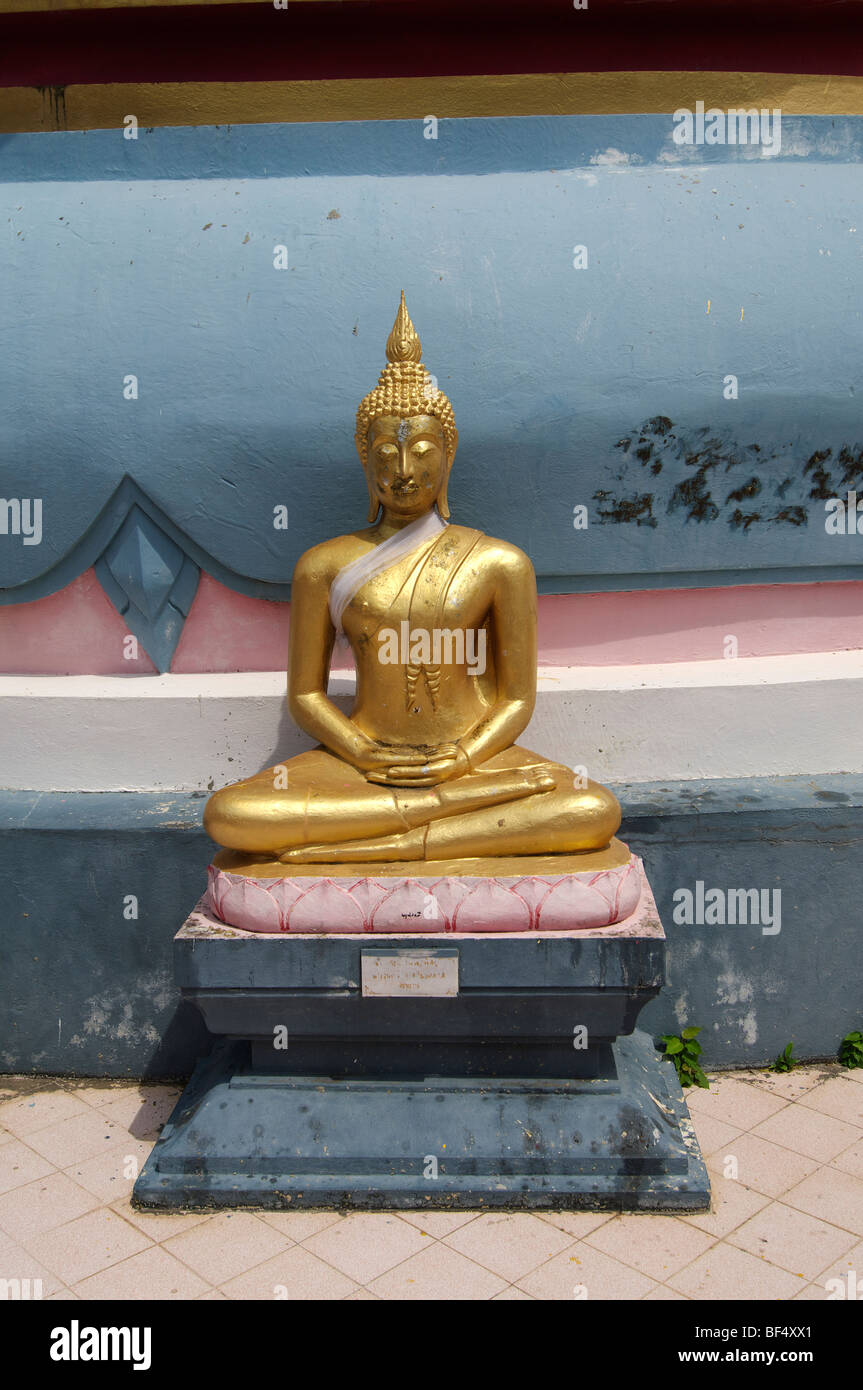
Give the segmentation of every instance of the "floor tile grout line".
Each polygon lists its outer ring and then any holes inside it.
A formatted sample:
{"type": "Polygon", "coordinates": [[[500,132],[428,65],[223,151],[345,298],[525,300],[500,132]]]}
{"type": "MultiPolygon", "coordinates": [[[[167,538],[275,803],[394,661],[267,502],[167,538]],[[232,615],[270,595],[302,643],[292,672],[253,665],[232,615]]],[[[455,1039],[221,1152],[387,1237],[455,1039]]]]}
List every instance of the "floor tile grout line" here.
{"type": "MultiPolygon", "coordinates": [[[[800,1274],[796,1271],[786,1271],[800,1278],[805,1279],[807,1284],[816,1282],[819,1277],[827,1272],[835,1264],[837,1259],[841,1259],[854,1247],[854,1243],[858,1238],[851,1232],[846,1230],[845,1228],[833,1227],[837,1232],[851,1237],[851,1245],[849,1245],[848,1250],[828,1261],[823,1268],[819,1267],[817,1271],[810,1276],[800,1274]]],[[[741,1250],[745,1253],[753,1254],[755,1258],[764,1259],[769,1263],[775,1265],[775,1261],[771,1260],[766,1260],[766,1256],[759,1255],[745,1247],[735,1245],[733,1248],[741,1250]]],[[[799,1215],[809,1215],[811,1214],[799,1212],[794,1208],[787,1208],[791,1211],[799,1215]]],[[[822,1219],[809,1216],[811,1220],[820,1220],[822,1219]]],[[[823,1222],[824,1226],[831,1223],[823,1222]]]]}
{"type": "MultiPolygon", "coordinates": [[[[165,1253],[171,1256],[193,1275],[204,1280],[213,1288],[221,1288],[221,1285],[212,1284],[210,1280],[181,1256],[172,1250],[165,1250],[165,1253]]],[[[271,1259],[277,1258],[277,1255],[270,1255],[249,1268],[240,1272],[224,1282],[231,1282],[232,1279],[242,1277],[246,1274],[266,1263],[271,1259]]],[[[159,1249],[165,1249],[165,1241],[172,1239],[174,1235],[182,1235],[184,1232],[175,1232],[171,1237],[165,1237],[164,1241],[151,1240],[151,1244],[159,1249]]],[[[290,1241],[288,1250],[298,1243],[285,1236],[290,1241]]],[[[286,1250],[277,1253],[281,1254],[288,1253],[286,1250]]]]}
{"type": "Polygon", "coordinates": [[[859,1124],[853,1120],[841,1119],[813,1106],[807,1106],[804,1099],[802,1098],[794,1103],[811,1114],[817,1115],[823,1119],[829,1119],[841,1124],[845,1124],[858,1130],[858,1140],[863,1137],[863,1123],[859,1124]]]}
{"type": "MultiPolygon", "coordinates": [[[[792,1154],[823,1166],[833,1161],[832,1157],[821,1157],[793,1148],[789,1144],[781,1143],[776,1139],[755,1133],[755,1129],[760,1125],[772,1120],[775,1116],[771,1115],[762,1120],[753,1128],[741,1132],[751,1135],[755,1140],[775,1146],[792,1154]]],[[[847,1147],[835,1155],[836,1158],[859,1142],[863,1135],[863,1127],[854,1126],[848,1121],[836,1121],[842,1124],[846,1124],[853,1128],[860,1128],[860,1135],[851,1141],[847,1147]]],[[[818,1115],[822,1118],[831,1119],[835,1118],[810,1109],[808,1115],[818,1115]]],[[[795,1101],[791,1104],[795,1106],[800,1104],[795,1101]]],[[[713,1149],[712,1154],[719,1151],[713,1149]]],[[[775,1115],[781,1113],[777,1111],[775,1115]]]]}
{"type": "MultiPolygon", "coordinates": [[[[662,1281],[660,1287],[664,1288],[678,1297],[686,1300],[687,1301],[696,1301],[689,1295],[682,1292],[681,1290],[675,1289],[666,1281],[662,1281]]],[[[668,1276],[672,1278],[676,1276],[668,1276]]]]}
{"type": "MultiPolygon", "coordinates": [[[[93,1278],[100,1274],[108,1274],[110,1270],[118,1268],[118,1264],[124,1264],[154,1249],[158,1250],[162,1250],[161,1243],[151,1241],[150,1245],[142,1250],[126,1257],[121,1261],[116,1264],[106,1266],[99,1270],[95,1271],[81,1280],[76,1281],[76,1284],[67,1286],[74,1292],[77,1286],[85,1282],[89,1278],[93,1278]]],[[[195,1298],[203,1296],[207,1291],[211,1291],[214,1287],[209,1280],[186,1264],[179,1257],[173,1256],[183,1267],[186,1271],[206,1284],[207,1288],[200,1294],[195,1296],[195,1298]]],[[[165,1253],[171,1256],[172,1252],[166,1252],[165,1253]]],[[[189,1301],[187,1300],[177,1300],[180,1301],[189,1301]]]]}
{"type": "MultiPolygon", "coordinates": [[[[137,1234],[144,1236],[140,1230],[119,1213],[114,1212],[108,1204],[101,1202],[99,1206],[76,1217],[71,1218],[57,1227],[52,1228],[48,1231],[36,1233],[36,1238],[46,1235],[57,1235],[65,1226],[69,1226],[80,1220],[109,1211],[112,1215],[137,1234]]],[[[23,1239],[19,1243],[33,1259],[38,1258],[23,1239]]],[[[150,1245],[156,1244],[145,1236],[150,1245]]],[[[108,1269],[112,1265],[106,1265],[101,1268],[108,1269]]],[[[111,1263],[119,1263],[123,1261],[118,1260],[111,1263]]],[[[123,1255],[122,1259],[129,1258],[123,1255]]],[[[56,1277],[60,1278],[59,1273],[56,1277]]],[[[134,1253],[143,1253],[139,1251],[134,1253]]]]}
{"type": "MultiPolygon", "coordinates": [[[[289,1243],[286,1249],[267,1256],[254,1264],[225,1280],[220,1284],[211,1286],[215,1289],[221,1290],[234,1279],[242,1277],[281,1255],[285,1254],[300,1243],[273,1227],[267,1225],[267,1229],[274,1231],[289,1243]]],[[[172,1255],[194,1274],[201,1278],[205,1278],[195,1268],[174,1251],[166,1251],[172,1255]]],[[[198,1227],[226,1213],[221,1210],[215,1210],[206,1214],[203,1221],[195,1223],[198,1227]]],[[[241,1208],[234,1208],[229,1210],[254,1216],[260,1219],[260,1213],[256,1211],[245,1211],[241,1208]]],[[[181,1231],[175,1233],[171,1236],[165,1237],[165,1241],[155,1242],[160,1248],[164,1248],[165,1242],[185,1233],[181,1231]]]]}
{"type": "MultiPolygon", "coordinates": [[[[792,1102],[786,1102],[776,1110],[769,1115],[755,1121],[750,1125],[731,1124],[731,1122],[712,1115],[705,1115],[705,1118],[712,1119],[719,1123],[725,1123],[730,1125],[730,1127],[739,1129],[741,1134],[746,1133],[752,1133],[757,1126],[773,1118],[789,1107],[799,1103],[794,1101],[792,1102]]],[[[692,1118],[692,1114],[690,1111],[690,1121],[695,1128],[697,1121],[692,1118]]],[[[696,1116],[700,1113],[696,1108],[696,1116]]]]}
{"type": "MultiPolygon", "coordinates": [[[[233,1282],[236,1279],[242,1278],[260,1268],[272,1260],[277,1259],[286,1254],[293,1248],[305,1248],[302,1242],[292,1240],[289,1248],[268,1257],[236,1275],[230,1277],[217,1286],[218,1291],[224,1292],[228,1284],[233,1282]]],[[[347,1274],[315,1252],[307,1249],[306,1253],[317,1259],[334,1273],[338,1274],[340,1277],[347,1278],[357,1285],[358,1288],[362,1286],[352,1276],[347,1274]]],[[[258,1212],[250,1213],[258,1216],[258,1212]]],[[[344,1295],[345,1298],[350,1295],[344,1295]]]]}
{"type": "MultiPolygon", "coordinates": [[[[701,1231],[701,1228],[689,1226],[688,1223],[684,1223],[681,1216],[674,1214],[674,1220],[681,1224],[686,1224],[688,1228],[698,1230],[701,1234],[711,1236],[711,1243],[684,1265],[667,1277],[674,1277],[690,1266],[710,1250],[714,1249],[716,1245],[722,1244],[726,1238],[713,1236],[708,1232],[701,1231]]],[[[607,1257],[617,1259],[619,1263],[623,1264],[646,1277],[654,1279],[658,1282],[663,1282],[660,1277],[647,1274],[636,1266],[628,1264],[625,1258],[614,1256],[607,1257]]],[[[596,1249],[599,1253],[607,1255],[607,1252],[600,1250],[599,1247],[591,1246],[590,1249],[596,1249]]],[[[589,1243],[589,1236],[584,1240],[589,1243]]]]}
{"type": "MultiPolygon", "coordinates": [[[[358,1288],[367,1288],[369,1284],[364,1284],[319,1253],[315,1250],[307,1248],[307,1242],[314,1240],[318,1234],[322,1234],[327,1230],[333,1229],[336,1223],[331,1223],[331,1225],[325,1228],[320,1232],[316,1232],[299,1241],[292,1242],[329,1267],[336,1273],[342,1276],[350,1279],[357,1284],[358,1288]]],[[[422,1252],[422,1250],[416,1250],[379,1274],[371,1276],[372,1281],[383,1277],[399,1267],[422,1252]]],[[[383,1209],[374,1212],[362,1213],[359,1210],[345,1213],[346,1216],[357,1214],[368,1214],[382,1216],[389,1215],[401,1218],[401,1212],[395,1209],[383,1209]]],[[[432,1243],[439,1244],[443,1244],[445,1238],[435,1236],[430,1232],[425,1232],[425,1234],[432,1243]]],[[[419,1229],[410,1222],[403,1222],[406,1226],[415,1231],[419,1229]]],[[[472,1223],[470,1222],[464,1222],[464,1227],[472,1223]]],[[[478,1212],[474,1215],[479,1216],[484,1213],[478,1212]]],[[[425,1250],[432,1247],[426,1246],[425,1250]]]]}
{"type": "MultiPolygon", "coordinates": [[[[798,1215],[807,1216],[811,1220],[818,1222],[822,1225],[840,1233],[848,1235],[858,1241],[863,1241],[863,1236],[854,1232],[849,1228],[841,1226],[823,1217],[814,1215],[783,1201],[782,1197],[778,1197],[770,1205],[775,1206],[785,1206],[790,1211],[798,1215]]],[[[808,1175],[809,1178],[814,1177],[815,1173],[808,1175]]],[[[760,1212],[753,1215],[760,1215],[760,1212]]]]}
{"type": "MultiPolygon", "coordinates": [[[[636,1266],[629,1264],[627,1260],[617,1255],[612,1255],[598,1247],[590,1244],[590,1237],[594,1232],[589,1232],[586,1236],[579,1239],[576,1243],[587,1244],[589,1249],[609,1259],[613,1260],[643,1277],[650,1279],[655,1283],[660,1282],[657,1276],[651,1275],[636,1266]]],[[[637,1215],[637,1213],[627,1212],[622,1212],[618,1215],[637,1215]]],[[[673,1217],[677,1222],[680,1218],[674,1213],[673,1217]]],[[[658,1213],[644,1213],[648,1214],[660,1214],[658,1213]]],[[[646,1297],[646,1294],[641,1296],[646,1297]]]]}
{"type": "MultiPolygon", "coordinates": [[[[829,1160],[827,1160],[824,1166],[830,1167],[840,1159],[844,1157],[862,1141],[860,1140],[855,1140],[845,1149],[841,1151],[829,1160]]],[[[863,1181],[863,1175],[847,1174],[849,1176],[860,1176],[860,1180],[863,1181]]],[[[863,1139],[863,1132],[861,1132],[861,1139],[863,1139]]]]}
{"type": "MultiPolygon", "coordinates": [[[[811,1155],[804,1154],[799,1150],[793,1149],[789,1145],[781,1143],[775,1139],[769,1139],[764,1136],[755,1134],[754,1131],[740,1131],[738,1139],[744,1135],[749,1135],[758,1142],[766,1144],[795,1156],[804,1158],[819,1165],[833,1160],[827,1160],[815,1158],[811,1155]]],[[[718,1148],[713,1150],[707,1155],[703,1155],[706,1161],[720,1151],[723,1146],[721,1144],[718,1148]]],[[[848,1147],[853,1147],[856,1142],[860,1142],[855,1140],[848,1147]]],[[[841,1152],[847,1152],[846,1149],[841,1152]]]]}
{"type": "Polygon", "coordinates": [[[855,1141],[848,1149],[844,1150],[830,1158],[815,1160],[806,1155],[799,1155],[803,1157],[809,1157],[811,1161],[816,1162],[817,1168],[793,1184],[791,1188],[787,1189],[785,1195],[795,1187],[813,1178],[818,1174],[826,1172],[840,1173],[844,1176],[863,1184],[863,1177],[843,1170],[835,1169],[831,1166],[860,1141],[855,1141]]]}
{"type": "MultiPolygon", "coordinates": [[[[583,1238],[573,1237],[566,1246],[552,1256],[548,1256],[535,1265],[518,1277],[525,1278],[553,1260],[567,1253],[574,1245],[578,1245],[583,1238]]],[[[500,1278],[506,1277],[499,1271],[484,1263],[475,1256],[464,1256],[463,1252],[458,1250],[453,1246],[446,1247],[462,1257],[471,1259],[485,1269],[500,1278]]],[[[506,1214],[519,1215],[526,1214],[522,1212],[514,1212],[506,1214]]],[[[440,1243],[445,1244],[445,1237],[440,1243]]],[[[455,1235],[457,1231],[449,1234],[455,1235]]]]}
{"type": "MultiPolygon", "coordinates": [[[[222,1292],[226,1285],[237,1279],[245,1277],[281,1255],[287,1254],[291,1248],[290,1245],[287,1249],[270,1255],[264,1259],[230,1276],[219,1284],[212,1284],[211,1287],[222,1292]]],[[[193,1274],[200,1278],[206,1277],[172,1251],[166,1251],[171,1255],[193,1274]]],[[[160,1244],[158,1248],[165,1248],[160,1244]]]]}
{"type": "MultiPolygon", "coordinates": [[[[123,1212],[116,1212],[116,1206],[121,1204],[125,1201],[131,1205],[132,1190],[123,1197],[109,1198],[102,1202],[104,1206],[115,1212],[130,1224],[135,1225],[123,1212]]],[[[158,1209],[140,1208],[131,1208],[139,1211],[144,1215],[152,1214],[157,1220],[160,1215],[165,1215],[171,1218],[183,1217],[196,1214],[191,1212],[162,1212],[158,1209]]],[[[166,1240],[171,1238],[169,1235],[159,1239],[152,1237],[154,1243],[160,1245],[166,1240]]],[[[199,1225],[208,1218],[204,1214],[201,1219],[195,1221],[194,1225],[199,1225]]],[[[183,1234],[183,1230],[172,1232],[172,1236],[183,1234]]],[[[187,1229],[193,1229],[190,1225],[187,1229]]],[[[141,1230],[140,1226],[135,1228],[141,1230]]]]}
{"type": "MultiPolygon", "coordinates": [[[[787,1194],[790,1191],[801,1182],[813,1176],[820,1171],[821,1164],[811,1172],[803,1177],[792,1182],[789,1186],[781,1192],[776,1194],[764,1192],[748,1183],[744,1183],[742,1179],[737,1179],[739,1185],[743,1187],[754,1195],[766,1198],[768,1203],[781,1202],[787,1194]]],[[[759,1214],[753,1212],[753,1216],[759,1214]]]]}
{"type": "MultiPolygon", "coordinates": [[[[797,1214],[808,1217],[813,1220],[825,1220],[825,1224],[833,1224],[805,1209],[800,1207],[796,1207],[791,1203],[786,1201],[784,1204],[790,1206],[797,1214]]],[[[863,1231],[856,1233],[845,1227],[836,1228],[854,1236],[858,1242],[863,1242],[863,1231]]],[[[809,1179],[816,1176],[814,1173],[809,1175],[809,1179]]],[[[807,1178],[802,1181],[808,1181],[807,1178]]],[[[785,1194],[786,1198],[789,1195],[785,1194]]]]}
{"type": "MultiPolygon", "coordinates": [[[[863,1141],[863,1125],[858,1126],[854,1122],[845,1120],[839,1120],[838,1123],[845,1124],[857,1130],[857,1135],[845,1148],[841,1150],[831,1158],[818,1161],[827,1164],[834,1161],[863,1141]]],[[[836,1119],[836,1117],[830,1116],[818,1111],[810,1110],[810,1114],[819,1114],[821,1118],[836,1119]]]]}
{"type": "MultiPolygon", "coordinates": [[[[369,1284],[390,1273],[422,1252],[421,1250],[416,1250],[406,1257],[387,1269],[380,1272],[379,1274],[373,1275],[369,1281],[365,1283],[355,1280],[359,1287],[371,1290],[369,1284]]],[[[332,1264],[322,1256],[312,1249],[306,1252],[321,1260],[336,1272],[353,1280],[354,1276],[349,1275],[343,1270],[332,1264]]],[[[442,1238],[434,1236],[429,1232],[425,1233],[434,1244],[443,1244],[442,1238]]],[[[399,1212],[388,1209],[374,1214],[384,1215],[385,1214],[400,1216],[399,1212]]],[[[414,1230],[419,1229],[409,1222],[404,1222],[404,1224],[414,1230]]],[[[314,1235],[305,1238],[309,1240],[315,1239],[314,1235]]],[[[305,1249],[305,1242],[299,1242],[304,1247],[305,1249]]],[[[465,1222],[465,1226],[471,1224],[471,1222],[465,1222]]],[[[431,1248],[431,1246],[426,1246],[425,1249],[431,1248]]],[[[332,1227],[328,1227],[327,1229],[332,1229],[332,1227]]],[[[349,1215],[354,1213],[347,1213],[349,1215]]]]}
{"type": "MultiPolygon", "coordinates": [[[[378,1279],[390,1274],[420,1254],[425,1253],[422,1249],[414,1251],[409,1255],[398,1261],[393,1265],[377,1274],[372,1276],[368,1282],[360,1284],[360,1287],[370,1289],[370,1283],[374,1282],[378,1279]]],[[[476,1265],[487,1272],[495,1274],[495,1271],[489,1270],[477,1260],[471,1257],[462,1255],[462,1252],[456,1250],[452,1247],[445,1246],[445,1248],[476,1265]]],[[[430,1240],[436,1244],[444,1245],[445,1241],[445,1237],[436,1237],[427,1232],[430,1240]]],[[[308,1253],[314,1255],[325,1263],[329,1264],[330,1262],[326,1260],[314,1251],[309,1249],[308,1253]]],[[[346,1274],[346,1272],[333,1265],[332,1268],[345,1277],[352,1278],[354,1277],[346,1274]]],[[[477,1211],[476,1215],[480,1216],[485,1213],[477,1211]]],[[[496,1277],[503,1278],[504,1276],[496,1273],[496,1277]]],[[[464,1222],[465,1227],[473,1222],[464,1222]]],[[[308,1240],[314,1239],[314,1235],[307,1238],[308,1240]]],[[[395,1213],[390,1212],[390,1214],[400,1215],[396,1211],[395,1213]]],[[[424,1249],[431,1249],[431,1244],[424,1249]]],[[[410,1226],[413,1224],[407,1222],[405,1224],[410,1226]]],[[[446,1234],[455,1234],[455,1231],[446,1234]]],[[[385,1214],[383,1212],[375,1214],[385,1214]]],[[[414,1231],[418,1228],[413,1227],[414,1231]]],[[[457,1230],[463,1228],[459,1227],[457,1230]]]]}
{"type": "MultiPolygon", "coordinates": [[[[759,1260],[763,1263],[779,1273],[786,1274],[791,1274],[797,1277],[792,1271],[789,1271],[769,1260],[764,1256],[755,1255],[754,1253],[741,1247],[732,1245],[728,1237],[724,1237],[716,1243],[717,1245],[724,1246],[728,1249],[747,1255],[759,1260]]],[[[687,1265],[668,1278],[676,1278],[691,1266],[687,1265]]],[[[666,1286],[676,1293],[680,1293],[682,1291],[675,1289],[670,1283],[666,1286]]],[[[805,1287],[806,1282],[805,1276],[800,1276],[803,1281],[800,1288],[805,1287]]],[[[711,1252],[708,1249],[701,1253],[705,1255],[711,1252]]],[[[714,1245],[710,1250],[716,1250],[714,1245]]],[[[697,1261],[691,1261],[690,1265],[695,1263],[697,1261]]]]}
{"type": "MultiPolygon", "coordinates": [[[[498,1271],[484,1264],[479,1260],[472,1256],[464,1256],[462,1252],[451,1246],[446,1243],[450,1236],[455,1234],[473,1224],[482,1216],[495,1214],[492,1210],[477,1210],[473,1215],[470,1220],[463,1223],[452,1231],[443,1236],[434,1236],[429,1232],[424,1232],[434,1242],[443,1246],[454,1253],[470,1260],[481,1268],[485,1269],[500,1279],[505,1277],[498,1271]]],[[[568,1244],[554,1256],[549,1256],[526,1273],[531,1273],[540,1268],[546,1263],[569,1250],[574,1244],[578,1244],[584,1237],[570,1237],[568,1244]]],[[[400,1264],[405,1263],[416,1255],[421,1253],[421,1251],[414,1251],[412,1256],[408,1256],[403,1260],[390,1268],[395,1270],[400,1264]]],[[[402,1218],[402,1213],[394,1209],[387,1209],[386,1214],[394,1215],[402,1218]]],[[[564,1232],[562,1228],[553,1226],[554,1229],[565,1235],[569,1236],[569,1232],[564,1232]]],[[[384,1274],[391,1272],[391,1270],[387,1270],[373,1277],[375,1279],[383,1277],[384,1274]]],[[[419,1229],[413,1223],[405,1221],[405,1224],[415,1230],[419,1229]]],[[[518,1215],[525,1213],[514,1211],[505,1214],[518,1215]]],[[[314,1235],[306,1238],[308,1240],[314,1239],[314,1235]]],[[[529,1213],[539,1216],[541,1213],[529,1213]]],[[[316,1252],[310,1250],[309,1253],[316,1254],[316,1252]]],[[[362,1287],[368,1287],[368,1285],[362,1285],[362,1287]]],[[[547,1224],[552,1225],[549,1221],[547,1224]]],[[[304,1244],[303,1241],[298,1243],[304,1244]]],[[[608,1224],[604,1222],[600,1224],[608,1224]]],[[[384,1215],[384,1212],[379,1213],[384,1215]]],[[[345,1271],[338,1271],[343,1273],[345,1271]]]]}

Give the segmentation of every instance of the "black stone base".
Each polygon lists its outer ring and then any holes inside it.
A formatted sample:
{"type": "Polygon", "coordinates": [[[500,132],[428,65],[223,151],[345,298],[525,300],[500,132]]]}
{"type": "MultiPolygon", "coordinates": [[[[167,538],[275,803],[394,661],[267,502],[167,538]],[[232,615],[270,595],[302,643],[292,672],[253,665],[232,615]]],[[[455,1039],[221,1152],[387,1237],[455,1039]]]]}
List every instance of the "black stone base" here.
{"type": "Polygon", "coordinates": [[[250,1043],[223,1041],[197,1069],[139,1177],[132,1197],[135,1206],[165,1209],[258,1208],[579,1208],[625,1210],[706,1210],[709,1205],[709,1181],[673,1066],[657,1053],[648,1034],[637,1032],[612,1044],[616,1074],[603,1078],[508,1078],[402,1075],[387,1078],[304,1076],[253,1067],[250,1043]]]}

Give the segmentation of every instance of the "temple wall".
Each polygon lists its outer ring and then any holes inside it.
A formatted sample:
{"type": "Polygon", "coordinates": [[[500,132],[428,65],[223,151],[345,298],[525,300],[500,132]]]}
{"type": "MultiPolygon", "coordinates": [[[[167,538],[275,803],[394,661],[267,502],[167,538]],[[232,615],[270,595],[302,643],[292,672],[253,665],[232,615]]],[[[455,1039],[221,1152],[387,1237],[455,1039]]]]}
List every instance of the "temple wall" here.
{"type": "MultiPolygon", "coordinates": [[[[383,345],[403,287],[431,370],[453,401],[461,439],[449,492],[454,519],[523,545],[535,562],[540,592],[540,696],[526,743],[615,786],[625,810],[624,832],[647,864],[670,942],[670,986],[642,1018],[653,1031],[703,1023],[711,1065],[767,1062],[793,1035],[798,1056],[831,1055],[841,1034],[860,1024],[859,897],[863,802],[863,534],[825,524],[863,485],[863,426],[860,419],[863,116],[784,114],[781,149],[675,146],[669,113],[442,119],[435,140],[424,139],[422,119],[142,127],[133,142],[119,128],[6,134],[0,148],[7,233],[0,241],[7,351],[0,355],[0,497],[42,505],[38,540],[0,508],[0,843],[4,861],[2,1069],[162,1075],[186,1072],[206,1041],[195,1016],[176,1003],[170,937],[200,892],[211,847],[199,826],[205,791],[307,747],[283,710],[291,568],[310,544],[365,524],[365,487],[352,442],[353,411],[383,366],[383,345]],[[783,891],[782,931],[675,924],[674,891],[697,881],[783,891]]],[[[341,653],[333,691],[347,701],[351,682],[341,653]]]]}
{"type": "Polygon", "coordinates": [[[143,130],[130,142],[117,129],[9,135],[0,154],[11,232],[0,250],[0,273],[16,286],[5,317],[17,350],[0,360],[0,397],[5,401],[3,499],[42,506],[38,539],[10,512],[0,547],[0,664],[5,672],[59,674],[274,670],[283,665],[290,575],[298,554],[323,537],[364,523],[364,485],[351,440],[354,404],[376,379],[396,289],[404,286],[424,340],[426,362],[453,399],[462,438],[449,492],[455,518],[521,544],[534,560],[542,596],[541,661],[607,664],[715,659],[730,634],[740,656],[860,647],[860,536],[828,531],[829,507],[863,484],[863,447],[854,392],[862,334],[858,315],[861,117],[785,116],[779,152],[766,157],[752,146],[679,147],[669,116],[578,116],[442,121],[435,141],[413,120],[143,130]],[[130,595],[121,579],[143,550],[151,559],[148,591],[130,595]],[[606,600],[607,593],[641,594],[639,602],[606,600]]]}

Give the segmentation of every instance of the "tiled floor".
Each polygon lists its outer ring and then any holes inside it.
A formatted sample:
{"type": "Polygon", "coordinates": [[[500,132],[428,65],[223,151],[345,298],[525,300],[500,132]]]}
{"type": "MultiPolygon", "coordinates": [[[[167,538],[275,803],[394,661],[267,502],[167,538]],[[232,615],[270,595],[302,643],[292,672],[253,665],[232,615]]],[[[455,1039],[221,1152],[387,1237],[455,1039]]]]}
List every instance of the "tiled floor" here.
{"type": "Polygon", "coordinates": [[[688,1092],[691,1115],[711,1173],[715,1201],[709,1214],[683,1216],[558,1213],[225,1213],[217,1215],[151,1215],[133,1211],[128,1200],[136,1174],[179,1092],[171,1087],[0,1077],[0,1279],[42,1279],[42,1296],[60,1299],[573,1299],[824,1299],[847,1287],[850,1271],[863,1287],[863,1071],[818,1064],[781,1077],[766,1072],[728,1073],[712,1078],[711,1090],[688,1092]]]}

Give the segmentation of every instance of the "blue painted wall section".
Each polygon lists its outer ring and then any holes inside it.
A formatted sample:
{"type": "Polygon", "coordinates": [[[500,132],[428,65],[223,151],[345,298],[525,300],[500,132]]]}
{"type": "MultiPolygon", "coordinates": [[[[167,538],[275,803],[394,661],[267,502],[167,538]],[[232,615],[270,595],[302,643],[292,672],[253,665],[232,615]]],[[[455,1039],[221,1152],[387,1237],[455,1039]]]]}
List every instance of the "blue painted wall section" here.
{"type": "MultiPolygon", "coordinates": [[[[93,540],[124,487],[135,485],[173,544],[235,589],[281,599],[299,553],[328,535],[365,524],[365,488],[352,440],[355,404],[375,384],[402,286],[423,342],[425,361],[453,402],[462,439],[449,492],[456,519],[518,542],[531,554],[544,592],[860,577],[862,555],[856,538],[826,534],[824,498],[861,485],[863,445],[858,403],[863,269],[863,120],[853,117],[784,118],[780,154],[766,159],[755,146],[675,146],[670,115],[442,121],[437,141],[424,140],[422,122],[372,122],[143,131],[134,143],[111,131],[7,136],[0,151],[9,233],[0,246],[5,328],[16,349],[0,359],[0,496],[43,498],[43,539],[35,546],[8,535],[0,546],[2,598],[15,603],[55,591],[98,558],[93,540]],[[590,510],[587,530],[572,527],[577,504],[590,510]],[[728,373],[739,379],[739,400],[722,395],[728,373]],[[588,268],[574,269],[574,247],[587,246],[588,268]],[[288,507],[288,530],[273,525],[277,507],[288,507]],[[287,269],[274,269],[276,246],[287,248],[287,269]],[[137,377],[137,400],[123,397],[128,376],[137,377]]],[[[126,604],[107,578],[138,547],[140,615],[168,651],[191,581],[155,615],[140,559],[142,537],[171,569],[180,559],[140,523],[99,567],[113,600],[126,604]]]]}
{"type": "MultiPolygon", "coordinates": [[[[626,810],[622,834],[645,861],[668,938],[667,987],[640,1015],[639,1025],[655,1035],[691,1024],[702,1027],[707,1066],[764,1065],[791,1039],[800,1058],[835,1056],[840,1037],[863,1022],[859,959],[859,864],[863,840],[863,777],[845,776],[614,787],[626,810]],[[674,922],[675,893],[700,881],[708,887],[781,890],[781,931],[768,936],[759,925],[687,925],[674,922]]],[[[203,890],[210,844],[200,827],[203,796],[141,793],[47,794],[0,793],[0,875],[4,884],[0,1070],[124,1076],[186,1075],[210,1043],[196,1010],[179,1003],[173,974],[172,937],[203,890]],[[137,900],[137,918],[127,917],[130,894],[137,900]]]]}

